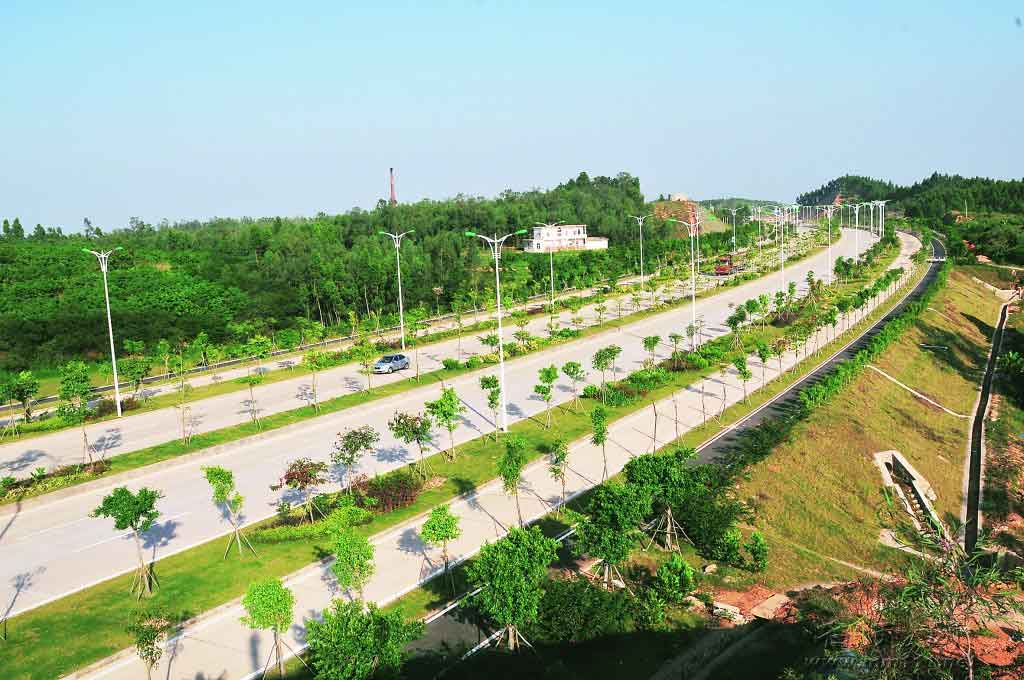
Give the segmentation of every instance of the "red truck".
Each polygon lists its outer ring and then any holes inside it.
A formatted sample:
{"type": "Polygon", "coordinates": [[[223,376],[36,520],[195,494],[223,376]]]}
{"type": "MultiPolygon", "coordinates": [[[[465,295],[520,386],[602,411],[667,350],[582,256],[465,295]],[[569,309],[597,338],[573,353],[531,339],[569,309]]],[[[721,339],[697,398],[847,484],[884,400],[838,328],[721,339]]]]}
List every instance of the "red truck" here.
{"type": "Polygon", "coordinates": [[[734,267],[731,255],[722,255],[719,259],[714,271],[715,275],[720,276],[724,276],[732,274],[734,270],[734,267]]]}

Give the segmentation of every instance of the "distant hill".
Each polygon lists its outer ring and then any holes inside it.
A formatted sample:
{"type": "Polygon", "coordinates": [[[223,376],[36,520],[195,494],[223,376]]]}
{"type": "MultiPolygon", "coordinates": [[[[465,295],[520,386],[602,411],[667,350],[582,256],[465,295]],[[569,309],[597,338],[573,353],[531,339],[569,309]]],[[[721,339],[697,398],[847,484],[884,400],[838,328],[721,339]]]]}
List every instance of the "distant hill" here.
{"type": "Polygon", "coordinates": [[[832,202],[838,194],[844,203],[875,200],[891,201],[887,209],[903,213],[908,217],[942,218],[951,213],[963,211],[966,203],[968,213],[989,212],[1024,214],[1024,180],[999,180],[977,177],[972,178],[934,173],[928,178],[909,186],[900,186],[890,182],[863,176],[845,175],[832,180],[818,189],[800,195],[797,200],[803,205],[819,205],[832,202]]]}

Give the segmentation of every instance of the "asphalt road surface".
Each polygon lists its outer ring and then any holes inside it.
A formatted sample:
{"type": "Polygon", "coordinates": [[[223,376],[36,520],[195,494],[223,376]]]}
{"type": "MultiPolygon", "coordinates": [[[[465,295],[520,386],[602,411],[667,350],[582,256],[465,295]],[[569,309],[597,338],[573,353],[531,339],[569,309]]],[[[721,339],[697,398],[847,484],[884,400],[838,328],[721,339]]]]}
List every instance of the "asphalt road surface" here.
{"type": "MultiPolygon", "coordinates": [[[[255,439],[242,441],[222,452],[137,476],[126,484],[133,490],[143,486],[163,491],[160,522],[145,535],[145,551],[148,559],[158,559],[227,533],[230,528],[210,500],[210,491],[199,467],[218,464],[234,471],[239,490],[246,498],[246,524],[271,516],[281,498],[297,500],[289,491],[271,491],[289,461],[304,456],[327,461],[336,435],[347,427],[368,424],[382,434],[378,449],[351,473],[374,475],[411,463],[417,453],[394,439],[386,425],[394,411],[421,411],[424,402],[438,397],[441,386],[432,385],[290,426],[255,439]]],[[[114,530],[110,521],[87,516],[117,482],[111,479],[111,486],[25,508],[7,506],[0,509],[0,603],[10,616],[135,568],[135,548],[129,535],[114,530]]],[[[567,344],[507,362],[509,421],[513,422],[542,413],[545,404],[532,393],[540,367],[576,360],[588,366],[594,351],[613,343],[624,348],[618,363],[619,376],[638,369],[647,355],[640,340],[646,336],[682,332],[690,319],[690,310],[684,306],[567,344]]],[[[783,283],[778,272],[698,301],[698,312],[707,321],[706,335],[716,336],[728,332],[723,320],[732,312],[729,303],[738,304],[761,293],[773,294],[783,283]]],[[[492,416],[477,382],[481,375],[497,371],[492,367],[450,380],[467,409],[454,435],[458,444],[492,431],[492,416]]],[[[802,283],[808,271],[823,272],[827,267],[827,254],[823,252],[787,267],[786,280],[802,283]]],[[[854,255],[854,237],[847,232],[833,248],[835,257],[854,255]]],[[[555,386],[553,402],[562,403],[572,398],[570,384],[561,378],[555,386]]],[[[439,364],[445,345],[431,347],[420,360],[439,364]]],[[[436,432],[433,452],[448,445],[448,432],[436,432]]],[[[238,412],[237,395],[229,395],[236,402],[226,401],[223,408],[230,413],[238,412]]],[[[658,358],[668,358],[672,348],[666,343],[657,350],[658,358]]],[[[280,397],[294,402],[293,384],[280,397]]],[[[336,480],[318,491],[338,490],[340,483],[336,480]]],[[[861,236],[860,246],[865,249],[875,240],[861,236]]],[[[600,376],[591,371],[590,379],[597,382],[600,376]]]]}

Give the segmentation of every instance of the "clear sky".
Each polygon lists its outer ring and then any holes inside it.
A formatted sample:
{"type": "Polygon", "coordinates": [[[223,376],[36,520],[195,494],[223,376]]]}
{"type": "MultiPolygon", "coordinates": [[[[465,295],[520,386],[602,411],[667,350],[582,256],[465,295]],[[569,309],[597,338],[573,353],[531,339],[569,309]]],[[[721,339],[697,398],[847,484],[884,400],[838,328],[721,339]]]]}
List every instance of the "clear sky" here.
{"type": "Polygon", "coordinates": [[[1024,177],[1023,3],[1005,1],[767,2],[376,2],[285,2],[1,0],[0,215],[78,230],[84,217],[105,228],[123,226],[133,214],[149,221],[248,215],[307,215],[373,206],[387,191],[387,167],[396,167],[400,201],[551,186],[584,170],[593,175],[633,172],[649,197],[678,190],[700,199],[728,195],[788,199],[847,171],[909,182],[936,171],[1000,177],[1024,177]]]}

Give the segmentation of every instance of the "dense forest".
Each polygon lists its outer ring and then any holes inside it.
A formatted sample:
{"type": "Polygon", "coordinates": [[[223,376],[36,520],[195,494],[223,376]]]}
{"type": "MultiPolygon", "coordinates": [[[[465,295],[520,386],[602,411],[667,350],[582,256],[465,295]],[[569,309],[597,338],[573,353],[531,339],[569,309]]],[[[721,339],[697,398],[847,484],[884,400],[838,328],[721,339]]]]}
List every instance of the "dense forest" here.
{"type": "MultiPolygon", "coordinates": [[[[556,287],[580,286],[637,271],[637,226],[629,216],[647,209],[637,178],[627,175],[589,178],[585,173],[548,191],[505,192],[493,199],[465,196],[393,206],[382,200],[373,209],[304,218],[214,219],[207,221],[152,225],[133,218],[125,228],[106,231],[86,222],[84,234],[64,234],[60,229],[39,227],[28,234],[16,219],[5,223],[0,246],[0,363],[7,368],[54,365],[71,358],[104,356],[107,352],[102,280],[95,258],[81,250],[124,248],[110,256],[110,298],[118,344],[131,337],[151,345],[159,340],[184,341],[205,331],[213,342],[244,342],[249,336],[295,326],[298,319],[311,319],[337,329],[348,328],[352,314],[361,319],[378,313],[385,323],[397,323],[394,245],[377,232],[416,230],[402,242],[402,272],[406,311],[445,312],[455,303],[471,307],[493,296],[493,267],[489,249],[463,232],[504,233],[551,220],[587,224],[589,233],[610,238],[610,250],[556,254],[556,287]]],[[[503,256],[502,295],[519,299],[548,289],[548,257],[509,250],[503,256]]],[[[646,260],[673,261],[685,256],[689,246],[673,238],[673,225],[649,220],[644,228],[646,260]]],[[[723,235],[714,234],[701,241],[705,252],[727,247],[723,235]]]]}
{"type": "Polygon", "coordinates": [[[819,205],[832,202],[838,193],[843,197],[844,202],[855,201],[886,200],[893,202],[886,208],[913,218],[918,217],[939,219],[954,211],[962,212],[966,206],[968,213],[983,212],[1024,213],[1024,180],[998,180],[977,177],[972,178],[934,173],[929,177],[910,186],[899,186],[892,183],[867,177],[846,175],[832,180],[818,189],[798,196],[798,202],[805,205],[819,205]]]}

